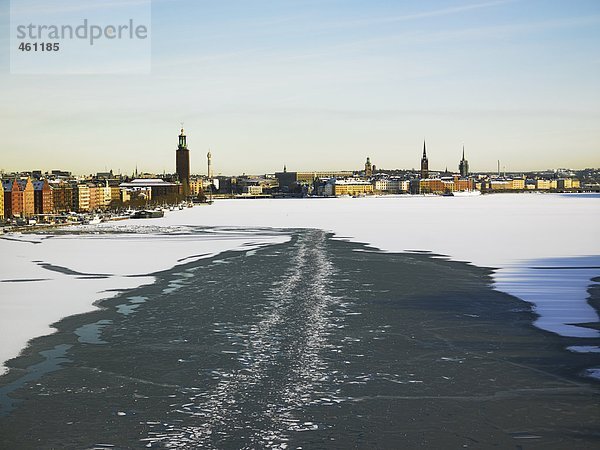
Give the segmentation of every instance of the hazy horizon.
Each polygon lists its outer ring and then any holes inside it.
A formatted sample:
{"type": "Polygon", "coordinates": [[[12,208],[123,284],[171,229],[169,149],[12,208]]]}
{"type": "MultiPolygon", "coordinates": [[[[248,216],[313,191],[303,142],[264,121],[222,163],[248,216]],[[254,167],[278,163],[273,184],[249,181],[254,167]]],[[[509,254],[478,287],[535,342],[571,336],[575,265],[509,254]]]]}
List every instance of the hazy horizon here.
{"type": "MultiPolygon", "coordinates": [[[[9,57],[9,1],[0,0],[0,169],[7,171],[65,169],[82,175],[107,170],[118,172],[174,172],[179,122],[184,122],[191,155],[192,173],[206,173],[206,151],[212,150],[214,174],[271,173],[287,167],[289,171],[359,170],[368,155],[379,168],[418,168],[424,137],[432,170],[456,170],[464,144],[471,171],[496,171],[497,159],[507,171],[600,167],[600,1],[519,0],[385,1],[362,2],[357,0],[216,2],[153,0],[152,5],[152,72],[148,75],[11,75],[9,57]]],[[[59,10],[72,2],[56,0],[43,3],[59,10]]]]}

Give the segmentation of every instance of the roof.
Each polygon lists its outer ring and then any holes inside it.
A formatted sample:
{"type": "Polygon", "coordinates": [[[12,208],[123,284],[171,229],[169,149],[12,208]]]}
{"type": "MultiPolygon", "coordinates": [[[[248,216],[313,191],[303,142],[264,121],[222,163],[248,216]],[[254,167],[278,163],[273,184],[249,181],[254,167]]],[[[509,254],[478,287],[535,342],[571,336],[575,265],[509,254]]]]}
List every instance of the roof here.
{"type": "Polygon", "coordinates": [[[177,185],[174,183],[167,182],[161,179],[135,179],[129,182],[122,183],[118,186],[123,187],[170,187],[177,185]]]}
{"type": "Polygon", "coordinates": [[[337,185],[371,185],[371,182],[365,181],[366,180],[350,179],[344,179],[340,180],[334,179],[330,181],[337,185]]]}
{"type": "Polygon", "coordinates": [[[34,190],[39,191],[43,190],[45,183],[45,181],[41,180],[35,180],[37,181],[33,181],[34,190]]]}
{"type": "Polygon", "coordinates": [[[2,183],[3,190],[7,192],[11,192],[14,180],[3,180],[2,183]]]}

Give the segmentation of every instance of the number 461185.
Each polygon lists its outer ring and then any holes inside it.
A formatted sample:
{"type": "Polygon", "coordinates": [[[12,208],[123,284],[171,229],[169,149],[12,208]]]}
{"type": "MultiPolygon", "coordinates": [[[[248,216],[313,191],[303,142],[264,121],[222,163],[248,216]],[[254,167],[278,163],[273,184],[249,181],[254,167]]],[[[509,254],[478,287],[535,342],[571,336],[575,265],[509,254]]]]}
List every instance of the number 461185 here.
{"type": "Polygon", "coordinates": [[[60,49],[59,43],[46,43],[42,42],[40,43],[36,42],[32,43],[21,42],[18,48],[21,51],[27,51],[25,52],[34,51],[47,51],[45,52],[59,51],[60,49]]]}

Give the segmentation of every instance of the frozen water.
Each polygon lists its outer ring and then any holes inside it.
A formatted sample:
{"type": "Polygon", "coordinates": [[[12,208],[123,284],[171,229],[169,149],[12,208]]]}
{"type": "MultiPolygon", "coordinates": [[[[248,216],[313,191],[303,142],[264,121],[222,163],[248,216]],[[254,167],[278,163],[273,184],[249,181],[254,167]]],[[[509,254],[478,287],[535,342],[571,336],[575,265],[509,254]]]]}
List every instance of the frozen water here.
{"type": "MultiPolygon", "coordinates": [[[[318,228],[333,232],[337,238],[362,242],[384,251],[397,252],[412,251],[429,252],[482,266],[496,268],[494,275],[496,289],[516,296],[533,304],[540,317],[535,324],[542,329],[570,337],[599,337],[599,332],[576,324],[598,321],[598,315],[587,302],[590,279],[600,276],[600,238],[597,229],[600,218],[600,196],[583,194],[498,194],[466,197],[412,196],[391,196],[362,198],[300,199],[282,200],[278,199],[249,201],[229,200],[218,201],[210,208],[202,210],[202,223],[213,226],[237,225],[245,227],[318,228]]],[[[178,215],[170,215],[156,221],[169,226],[193,225],[200,220],[198,209],[189,209],[178,215]]]]}
{"type": "MultiPolygon", "coordinates": [[[[540,316],[535,322],[536,327],[569,337],[591,338],[600,337],[600,331],[577,325],[592,322],[599,322],[598,314],[587,302],[587,291],[592,279],[600,275],[600,256],[590,257],[559,258],[518,264],[500,269],[495,272],[496,289],[506,292],[533,304],[535,312],[540,316]]],[[[581,346],[579,351],[583,353],[586,346],[581,346]]]]}
{"type": "MultiPolygon", "coordinates": [[[[10,235],[8,239],[0,239],[0,307],[0,363],[17,356],[29,339],[53,332],[51,324],[64,317],[93,310],[96,301],[114,296],[120,292],[154,282],[152,273],[169,269],[178,264],[209,257],[224,251],[237,249],[250,250],[269,243],[285,242],[289,237],[283,234],[229,233],[220,234],[215,231],[205,238],[202,233],[172,233],[172,229],[148,228],[149,233],[130,233],[128,227],[116,229],[121,233],[108,233],[81,235],[60,234],[54,235],[10,235]]],[[[0,366],[0,374],[6,369],[0,366]]]]}
{"type": "Polygon", "coordinates": [[[317,228],[330,231],[338,238],[367,243],[376,248],[389,252],[426,251],[482,266],[496,267],[497,288],[534,303],[541,317],[537,325],[558,333],[595,335],[595,331],[569,325],[597,320],[596,314],[587,304],[587,289],[592,278],[600,275],[597,264],[565,279],[560,311],[544,301],[549,299],[510,281],[531,273],[529,261],[540,261],[559,258],[598,257],[600,248],[597,226],[600,221],[600,200],[599,196],[571,195],[498,194],[472,197],[432,197],[410,196],[322,199],[275,199],[244,201],[232,200],[216,201],[211,207],[191,208],[166,214],[164,218],[139,221],[130,220],[86,227],[87,235],[12,236],[0,240],[0,328],[1,337],[0,362],[16,356],[29,339],[52,332],[50,325],[63,317],[92,310],[94,301],[112,296],[121,291],[154,282],[148,274],[231,249],[243,249],[250,257],[255,247],[286,241],[285,234],[264,234],[264,228],[317,228]],[[568,323],[556,320],[566,310],[574,312],[568,323]],[[214,229],[199,235],[197,226],[226,227],[214,229]]]}

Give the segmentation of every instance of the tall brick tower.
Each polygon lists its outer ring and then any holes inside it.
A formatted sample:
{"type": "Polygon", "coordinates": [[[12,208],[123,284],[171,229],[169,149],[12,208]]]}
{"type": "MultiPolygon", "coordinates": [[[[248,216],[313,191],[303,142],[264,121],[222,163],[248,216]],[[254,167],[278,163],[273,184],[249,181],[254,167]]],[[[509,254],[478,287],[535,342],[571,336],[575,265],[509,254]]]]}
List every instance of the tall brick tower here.
{"type": "Polygon", "coordinates": [[[182,127],[179,137],[179,143],[176,152],[176,173],[182,185],[183,196],[189,196],[190,192],[190,165],[189,150],[187,147],[186,136],[182,127]]]}

